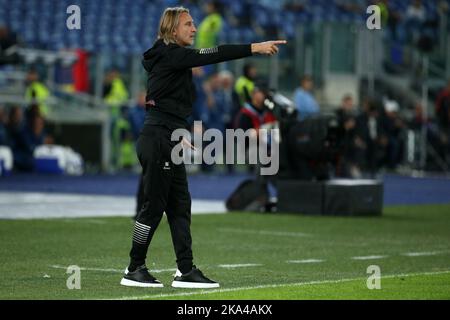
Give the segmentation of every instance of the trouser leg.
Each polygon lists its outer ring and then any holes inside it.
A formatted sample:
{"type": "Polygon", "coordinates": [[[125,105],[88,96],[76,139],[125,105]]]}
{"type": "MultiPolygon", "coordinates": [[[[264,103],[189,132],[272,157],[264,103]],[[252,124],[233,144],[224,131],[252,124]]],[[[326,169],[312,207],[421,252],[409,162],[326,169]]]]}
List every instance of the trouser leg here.
{"type": "Polygon", "coordinates": [[[135,221],[137,218],[139,213],[143,206],[143,204],[145,200],[144,194],[143,179],[143,175],[141,174],[139,178],[139,182],[138,189],[136,193],[136,209],[134,219],[135,221]]]}
{"type": "Polygon", "coordinates": [[[163,138],[160,129],[156,128],[152,135],[145,136],[141,135],[137,142],[137,149],[138,157],[143,169],[142,183],[143,185],[144,199],[142,207],[137,215],[133,233],[132,248],[130,252],[130,268],[133,269],[138,266],[144,264],[149,246],[153,236],[160,222],[167,203],[168,196],[171,183],[171,172],[163,169],[166,153],[162,150],[163,138]]]}
{"type": "Polygon", "coordinates": [[[176,255],[178,268],[182,273],[186,273],[191,270],[193,265],[192,242],[190,227],[191,221],[191,198],[188,189],[188,185],[185,168],[183,164],[179,165],[173,167],[174,173],[169,195],[168,204],[166,213],[170,227],[174,249],[176,255]]]}

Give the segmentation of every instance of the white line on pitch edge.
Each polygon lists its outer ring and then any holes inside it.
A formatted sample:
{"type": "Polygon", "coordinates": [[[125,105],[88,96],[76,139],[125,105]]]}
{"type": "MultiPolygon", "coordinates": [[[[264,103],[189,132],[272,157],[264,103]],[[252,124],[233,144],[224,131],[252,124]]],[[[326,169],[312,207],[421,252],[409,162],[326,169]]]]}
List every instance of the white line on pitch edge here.
{"type": "Polygon", "coordinates": [[[431,256],[440,254],[446,252],[444,251],[433,251],[429,252],[411,252],[403,253],[402,255],[410,257],[428,256],[431,256]]]}
{"type": "Polygon", "coordinates": [[[253,234],[263,235],[276,236],[280,236],[301,237],[308,237],[312,235],[310,234],[299,232],[288,232],[280,231],[260,230],[241,229],[233,228],[220,228],[221,231],[238,233],[253,234]]]}
{"type": "Polygon", "coordinates": [[[310,263],[318,263],[326,261],[322,259],[306,259],[304,260],[289,260],[285,262],[290,263],[305,264],[310,263]]]}
{"type": "Polygon", "coordinates": [[[249,267],[262,266],[262,264],[255,264],[249,263],[247,264],[222,264],[218,265],[218,267],[225,268],[234,268],[245,267],[249,267]]]}
{"type": "MultiPolygon", "coordinates": [[[[125,268],[123,269],[118,269],[104,268],[106,269],[100,268],[94,268],[84,267],[80,267],[80,270],[91,271],[107,272],[122,273],[124,272],[125,268]]],[[[151,272],[154,273],[171,272],[176,271],[176,268],[171,268],[169,269],[150,269],[151,272]]],[[[56,269],[62,269],[66,270],[68,268],[67,267],[59,265],[52,265],[49,267],[56,269]]]]}
{"type": "Polygon", "coordinates": [[[372,255],[370,256],[356,256],[351,258],[351,259],[356,260],[369,260],[380,259],[388,257],[387,255],[372,255]]]}

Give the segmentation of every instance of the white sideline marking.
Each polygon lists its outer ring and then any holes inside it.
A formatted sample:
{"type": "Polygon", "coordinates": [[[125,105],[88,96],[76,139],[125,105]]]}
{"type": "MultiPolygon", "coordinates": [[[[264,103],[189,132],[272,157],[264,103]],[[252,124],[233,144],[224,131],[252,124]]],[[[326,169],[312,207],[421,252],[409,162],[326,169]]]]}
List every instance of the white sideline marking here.
{"type": "MultiPolygon", "coordinates": [[[[333,280],[314,281],[283,284],[279,284],[265,285],[242,287],[222,289],[215,289],[203,291],[194,291],[177,293],[167,294],[146,295],[142,296],[124,297],[119,298],[110,300],[128,300],[149,299],[154,298],[175,297],[180,296],[201,295],[205,295],[213,293],[217,293],[230,292],[244,290],[260,289],[271,288],[276,288],[290,286],[297,286],[316,285],[333,283],[334,284],[359,280],[364,281],[368,279],[365,277],[358,278],[352,278],[333,280]]],[[[444,271],[416,273],[402,274],[383,275],[382,278],[384,279],[389,278],[406,277],[428,275],[432,275],[445,274],[450,273],[450,270],[442,270],[444,271]]]]}
{"type": "Polygon", "coordinates": [[[322,259],[306,259],[304,260],[289,260],[285,262],[290,263],[295,263],[299,264],[308,263],[318,263],[326,261],[322,259]]]}
{"type": "MultiPolygon", "coordinates": [[[[123,269],[114,269],[106,268],[108,269],[98,268],[80,267],[80,270],[91,271],[109,272],[120,273],[124,273],[125,268],[123,269]]],[[[171,268],[169,269],[149,269],[151,273],[156,273],[171,272],[176,271],[176,268],[171,268]]],[[[57,269],[62,269],[67,270],[67,267],[59,265],[52,265],[49,267],[57,269]]]]}
{"type": "Polygon", "coordinates": [[[446,252],[444,251],[432,251],[430,252],[411,252],[403,253],[402,255],[410,257],[427,256],[437,255],[446,252]]]}
{"type": "Polygon", "coordinates": [[[265,235],[276,236],[280,236],[301,237],[307,237],[311,236],[310,234],[298,232],[283,232],[264,230],[254,230],[246,229],[226,228],[219,228],[220,231],[231,232],[239,233],[254,234],[265,235]]]}
{"type": "MultiPolygon", "coordinates": [[[[80,267],[80,270],[90,271],[109,272],[119,273],[123,273],[125,269],[121,270],[122,269],[102,268],[101,268],[80,267]]],[[[218,267],[225,268],[231,268],[250,267],[263,266],[263,264],[247,263],[249,264],[222,264],[218,265],[218,267]]],[[[149,272],[154,273],[173,272],[177,270],[176,268],[162,269],[153,269],[149,268],[149,272]]],[[[66,270],[68,268],[67,267],[60,265],[50,265],[51,268],[58,269],[62,269],[66,270]]]]}
{"type": "MultiPolygon", "coordinates": [[[[84,194],[43,193],[35,192],[0,192],[0,219],[31,219],[54,218],[104,217],[130,217],[134,216],[136,201],[135,196],[115,196],[84,194]]],[[[192,214],[199,214],[226,213],[225,205],[223,201],[211,200],[203,200],[193,199],[191,210],[192,214]]]]}
{"type": "Polygon", "coordinates": [[[60,221],[68,223],[79,223],[96,224],[107,224],[108,222],[102,220],[90,219],[76,219],[64,218],[60,221]]]}
{"type": "Polygon", "coordinates": [[[218,265],[218,267],[225,268],[232,268],[247,267],[264,266],[261,264],[255,264],[250,263],[246,264],[222,264],[218,265]]]}
{"type": "Polygon", "coordinates": [[[380,259],[388,257],[387,255],[372,255],[370,256],[356,256],[351,258],[351,259],[356,260],[369,260],[380,259]]]}

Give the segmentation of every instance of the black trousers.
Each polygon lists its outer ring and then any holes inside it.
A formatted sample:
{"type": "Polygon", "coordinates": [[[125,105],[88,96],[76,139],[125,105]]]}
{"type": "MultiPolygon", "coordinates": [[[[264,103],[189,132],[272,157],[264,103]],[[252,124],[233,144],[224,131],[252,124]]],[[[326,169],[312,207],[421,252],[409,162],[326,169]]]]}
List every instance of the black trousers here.
{"type": "Polygon", "coordinates": [[[169,224],[174,248],[177,260],[177,265],[181,272],[188,272],[192,267],[192,242],[190,229],[191,219],[191,199],[184,164],[175,165],[171,160],[171,149],[179,142],[171,141],[171,130],[163,126],[146,126],[137,141],[137,155],[143,170],[142,176],[143,202],[137,217],[133,235],[133,245],[130,255],[132,264],[138,265],[144,263],[151,240],[165,211],[169,224]]]}

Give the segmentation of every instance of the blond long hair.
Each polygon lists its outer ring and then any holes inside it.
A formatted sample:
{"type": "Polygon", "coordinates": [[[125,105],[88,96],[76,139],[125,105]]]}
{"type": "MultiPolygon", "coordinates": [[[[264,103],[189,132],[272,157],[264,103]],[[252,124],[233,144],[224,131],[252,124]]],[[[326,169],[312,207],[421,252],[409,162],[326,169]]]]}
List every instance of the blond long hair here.
{"type": "Polygon", "coordinates": [[[178,26],[179,22],[180,15],[183,13],[189,13],[188,9],[181,6],[177,7],[170,7],[165,10],[161,17],[159,25],[158,35],[158,39],[162,39],[167,44],[172,43],[176,43],[176,40],[173,35],[174,30],[178,26]]]}

